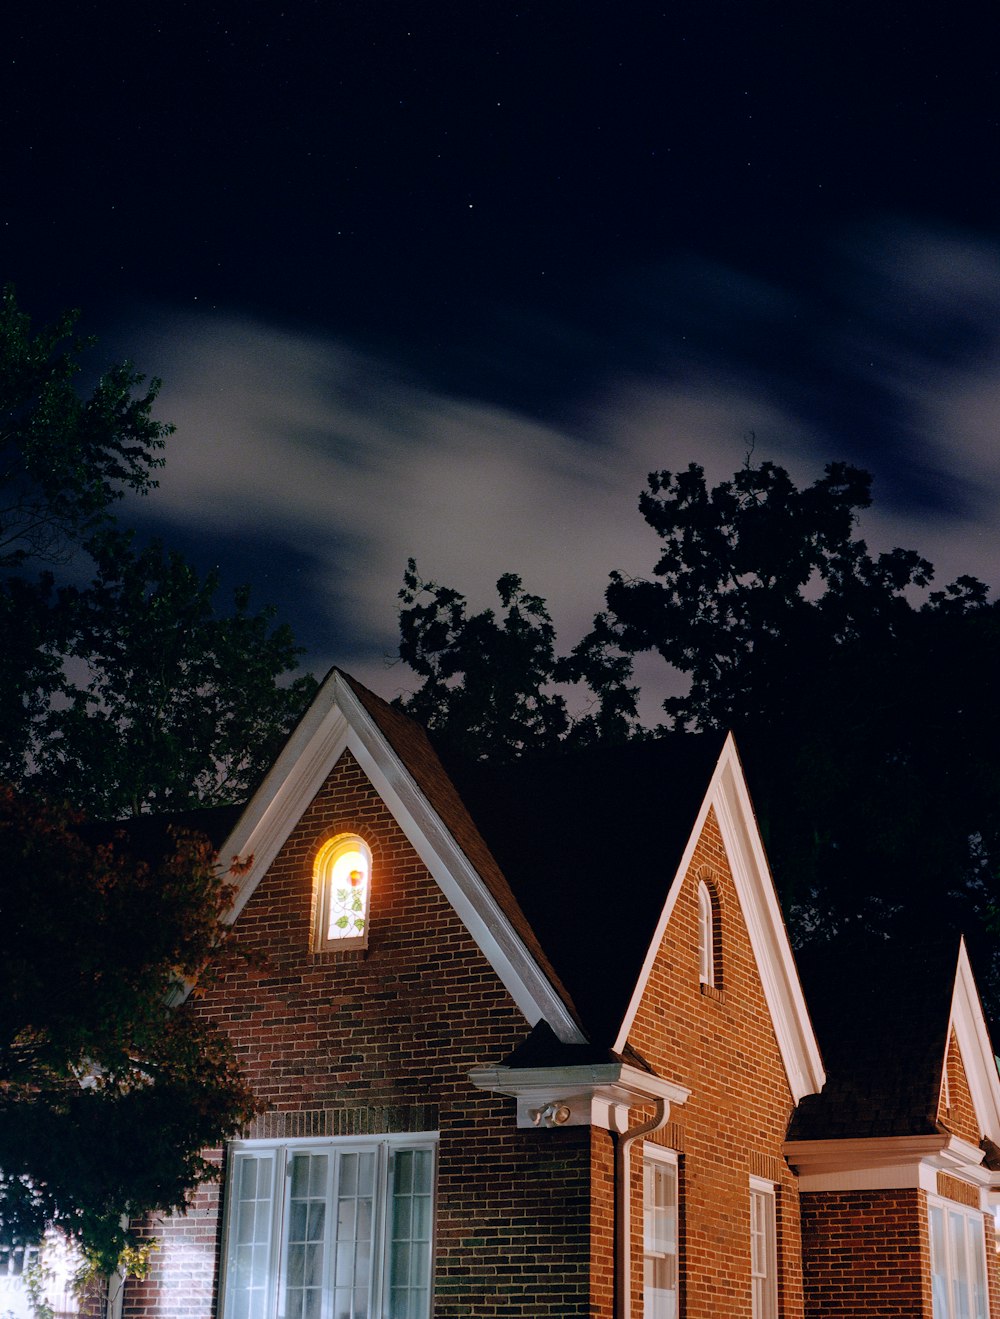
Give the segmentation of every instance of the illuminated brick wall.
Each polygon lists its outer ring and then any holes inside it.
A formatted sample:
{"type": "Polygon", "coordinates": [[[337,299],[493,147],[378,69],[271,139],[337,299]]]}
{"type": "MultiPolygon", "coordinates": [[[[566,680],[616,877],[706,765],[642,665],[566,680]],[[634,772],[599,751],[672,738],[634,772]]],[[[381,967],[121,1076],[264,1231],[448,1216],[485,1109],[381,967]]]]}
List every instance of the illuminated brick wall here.
{"type": "MultiPolygon", "coordinates": [[[[250,1134],[268,1136],[439,1129],[434,1313],[437,1319],[466,1316],[582,1317],[589,1314],[589,1129],[517,1130],[513,1103],[472,1089],[466,1075],[476,1063],[498,1063],[528,1032],[525,1020],[353,758],[345,753],[236,922],[241,948],[263,962],[229,960],[216,984],[199,1001],[199,1010],[225,1025],[266,1111],[250,1134]],[[374,856],[368,949],[311,952],[313,856],[324,841],[343,831],[365,838],[374,856]]],[[[193,1215],[152,1229],[162,1242],[150,1282],[128,1284],[125,1319],[207,1319],[213,1313],[220,1231],[218,1189],[201,1191],[193,1215]]]]}
{"type": "MultiPolygon", "coordinates": [[[[779,1312],[784,1319],[800,1319],[803,1309],[798,1193],[795,1180],[781,1154],[793,1103],[734,884],[714,813],[710,813],[660,945],[645,994],[628,1039],[662,1076],[691,1088],[691,1098],[671,1110],[672,1126],[654,1140],[679,1150],[681,1313],[688,1319],[749,1319],[751,1312],[749,1187],[751,1174],[776,1182],[779,1312]],[[706,993],[699,982],[698,941],[698,880],[710,882],[718,899],[716,945],[720,987],[706,993]]],[[[640,1152],[633,1146],[633,1319],[642,1316],[640,1152]]]]}

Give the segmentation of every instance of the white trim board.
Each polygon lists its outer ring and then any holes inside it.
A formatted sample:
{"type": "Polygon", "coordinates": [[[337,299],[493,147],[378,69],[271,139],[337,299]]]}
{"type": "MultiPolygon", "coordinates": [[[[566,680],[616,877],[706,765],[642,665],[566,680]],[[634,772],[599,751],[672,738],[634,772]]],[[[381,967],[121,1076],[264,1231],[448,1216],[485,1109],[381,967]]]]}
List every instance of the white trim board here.
{"type": "Polygon", "coordinates": [[[325,680],[313,702],[219,852],[223,865],[234,857],[250,859],[246,871],[238,880],[236,901],[226,920],[235,921],[299,820],[345,750],[351,752],[531,1026],[544,1019],[563,1043],[582,1043],[585,1039],[571,1012],[374,720],[336,669],[325,680]]]}

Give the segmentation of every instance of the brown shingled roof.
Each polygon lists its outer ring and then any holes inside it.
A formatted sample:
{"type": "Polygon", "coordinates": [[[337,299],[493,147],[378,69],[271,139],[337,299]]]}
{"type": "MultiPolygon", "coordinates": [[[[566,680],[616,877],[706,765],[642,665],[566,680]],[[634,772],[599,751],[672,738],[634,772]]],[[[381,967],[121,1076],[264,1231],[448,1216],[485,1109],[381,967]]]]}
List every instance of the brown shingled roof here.
{"type": "Polygon", "coordinates": [[[593,1045],[608,1047],[620,1027],[670,887],[720,754],[723,736],[682,734],[518,761],[498,767],[436,751],[424,729],[347,675],[342,675],[398,755],[516,929],[577,1016],[593,1045]]]}
{"type": "Polygon", "coordinates": [[[916,948],[870,938],[862,941],[842,939],[798,955],[804,989],[829,1077],[822,1093],[803,1098],[792,1120],[789,1140],[927,1135],[937,1131],[936,1118],[958,954],[957,940],[945,939],[916,948]]]}
{"type": "Polygon", "coordinates": [[[514,895],[507,880],[483,839],[422,726],[391,706],[348,674],[338,670],[392,747],[432,807],[487,887],[500,908],[573,1015],[579,1020],[572,998],[556,972],[514,895]]]}

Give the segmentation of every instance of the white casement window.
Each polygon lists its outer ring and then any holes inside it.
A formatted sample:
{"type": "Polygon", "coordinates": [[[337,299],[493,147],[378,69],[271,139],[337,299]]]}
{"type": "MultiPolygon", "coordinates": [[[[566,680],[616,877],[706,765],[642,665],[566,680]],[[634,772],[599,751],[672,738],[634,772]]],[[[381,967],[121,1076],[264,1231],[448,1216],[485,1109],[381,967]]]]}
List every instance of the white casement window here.
{"type": "Polygon", "coordinates": [[[435,1137],[406,1135],[362,1141],[347,1138],[323,1141],[294,1140],[279,1144],[250,1141],[232,1145],[228,1176],[222,1310],[225,1319],[429,1319],[431,1308],[431,1268],[435,1137]]]}
{"type": "Polygon", "coordinates": [[[648,1142],[644,1147],[643,1172],[643,1222],[644,1268],[643,1312],[646,1319],[675,1319],[678,1312],[678,1186],[676,1155],[648,1142]]]}
{"type": "Polygon", "coordinates": [[[711,893],[707,884],[703,880],[698,887],[699,970],[700,984],[714,986],[716,982],[715,954],[714,950],[715,934],[714,908],[711,893]]]}
{"type": "Polygon", "coordinates": [[[933,1319],[988,1319],[989,1315],[983,1213],[934,1197],[928,1198],[933,1309],[933,1319]]]}
{"type": "Polygon", "coordinates": [[[750,1180],[750,1235],[752,1319],[777,1319],[777,1262],[776,1239],[776,1205],[774,1185],[753,1176],[750,1180]]]}

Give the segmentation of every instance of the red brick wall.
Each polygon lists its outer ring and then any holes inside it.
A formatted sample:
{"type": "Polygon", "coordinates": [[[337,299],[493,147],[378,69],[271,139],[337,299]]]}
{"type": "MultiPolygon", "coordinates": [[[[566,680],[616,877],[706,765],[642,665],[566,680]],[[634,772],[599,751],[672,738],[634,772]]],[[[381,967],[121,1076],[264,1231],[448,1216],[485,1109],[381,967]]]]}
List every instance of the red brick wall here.
{"type": "MultiPolygon", "coordinates": [[[[665,932],[646,991],[629,1036],[630,1043],[664,1076],[691,1088],[689,1101],[671,1110],[677,1133],[671,1138],[684,1146],[679,1162],[681,1194],[681,1309],[686,1319],[749,1319],[751,1312],[749,1190],[751,1173],[777,1182],[779,1310],[784,1319],[797,1319],[803,1312],[797,1185],[781,1154],[793,1103],[715,815],[710,813],[665,932]],[[722,993],[705,994],[699,985],[697,888],[700,869],[716,890],[719,908],[718,948],[722,965],[722,993]]],[[[641,1253],[641,1186],[633,1181],[633,1316],[642,1316],[641,1253]]],[[[641,1149],[633,1147],[634,1163],[641,1159],[641,1149]]]]}
{"type": "Polygon", "coordinates": [[[801,1195],[807,1319],[897,1319],[901,1316],[931,1319],[932,1301],[930,1280],[927,1199],[923,1190],[907,1189],[805,1193],[801,1195]]]}
{"type": "MultiPolygon", "coordinates": [[[[435,1315],[440,1319],[470,1316],[581,1317],[589,1314],[589,1135],[587,1128],[519,1131],[512,1102],[475,1092],[465,1078],[475,1063],[498,1062],[528,1032],[525,1020],[351,755],[346,752],[286,843],[236,923],[240,946],[265,960],[259,966],[230,958],[217,983],[200,999],[200,1010],[225,1025],[260,1098],[269,1107],[251,1134],[265,1135],[431,1129],[440,1131],[436,1212],[435,1315]],[[310,939],[313,904],[313,858],[321,843],[341,832],[357,833],[370,844],[373,860],[368,949],[312,953],[310,939]]],[[[155,1229],[163,1244],[150,1283],[130,1284],[126,1313],[129,1319],[206,1319],[212,1313],[219,1221],[217,1191],[212,1187],[200,1195],[195,1214],[155,1229]]]]}
{"type": "Polygon", "coordinates": [[[947,1088],[942,1087],[939,1105],[938,1120],[952,1132],[975,1145],[979,1144],[982,1134],[977,1120],[965,1069],[955,1032],[951,1031],[946,1062],[947,1088]]]}

